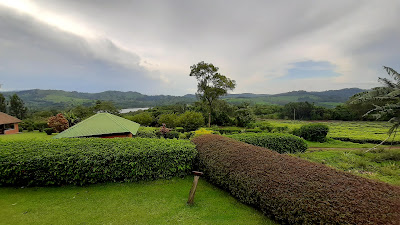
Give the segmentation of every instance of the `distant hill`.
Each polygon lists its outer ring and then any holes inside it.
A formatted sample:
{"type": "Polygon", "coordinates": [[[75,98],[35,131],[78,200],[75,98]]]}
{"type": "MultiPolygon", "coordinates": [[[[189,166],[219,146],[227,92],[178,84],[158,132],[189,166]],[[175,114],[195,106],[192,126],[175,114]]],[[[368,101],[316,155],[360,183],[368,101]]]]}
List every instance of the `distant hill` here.
{"type": "MultiPolygon", "coordinates": [[[[30,90],[11,92],[2,92],[6,98],[15,93],[24,101],[27,107],[33,110],[44,109],[65,109],[80,105],[91,105],[97,100],[112,101],[117,107],[122,108],[149,107],[168,105],[179,103],[191,103],[197,100],[194,94],[189,94],[182,96],[158,95],[144,95],[137,92],[132,92],[108,91],[97,93],[92,93],[70,92],[59,90],[45,90],[36,89],[30,90]]],[[[350,88],[348,89],[334,90],[319,92],[295,91],[279,94],[270,95],[266,94],[254,94],[250,93],[236,94],[230,94],[222,98],[233,104],[239,104],[243,102],[247,102],[257,104],[266,104],[283,105],[292,102],[302,102],[304,101],[313,102],[317,105],[328,107],[333,107],[347,101],[349,97],[364,90],[356,88],[350,88]]]]}

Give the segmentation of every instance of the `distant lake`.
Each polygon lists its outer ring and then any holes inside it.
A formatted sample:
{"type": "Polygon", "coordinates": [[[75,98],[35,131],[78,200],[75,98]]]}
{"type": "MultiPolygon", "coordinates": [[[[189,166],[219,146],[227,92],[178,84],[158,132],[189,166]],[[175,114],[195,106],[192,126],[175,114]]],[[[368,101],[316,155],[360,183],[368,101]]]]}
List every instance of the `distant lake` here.
{"type": "Polygon", "coordinates": [[[140,110],[146,110],[150,108],[128,108],[126,109],[122,109],[121,108],[120,113],[124,113],[133,112],[140,110]]]}

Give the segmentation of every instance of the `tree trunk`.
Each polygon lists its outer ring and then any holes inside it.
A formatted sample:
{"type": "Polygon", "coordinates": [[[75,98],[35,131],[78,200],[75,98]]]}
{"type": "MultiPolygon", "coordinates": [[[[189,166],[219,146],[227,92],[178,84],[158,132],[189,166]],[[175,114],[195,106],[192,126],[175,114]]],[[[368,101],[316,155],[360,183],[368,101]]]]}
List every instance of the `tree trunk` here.
{"type": "Polygon", "coordinates": [[[210,127],[211,121],[211,113],[209,112],[208,125],[208,127],[210,127]]]}

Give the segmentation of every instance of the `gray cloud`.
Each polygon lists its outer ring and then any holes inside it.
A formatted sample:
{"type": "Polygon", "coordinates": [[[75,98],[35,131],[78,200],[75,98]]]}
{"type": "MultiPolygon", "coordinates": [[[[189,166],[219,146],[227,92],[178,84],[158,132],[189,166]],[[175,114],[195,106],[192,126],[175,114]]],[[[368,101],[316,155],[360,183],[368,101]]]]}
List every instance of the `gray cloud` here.
{"type": "MultiPolygon", "coordinates": [[[[236,92],[275,93],[298,89],[321,90],[351,87],[369,88],[377,85],[377,77],[382,75],[382,65],[397,67],[400,49],[398,24],[400,5],[399,1],[361,1],[356,0],[328,1],[307,0],[303,1],[180,1],[176,0],[140,1],[131,1],[125,0],[115,1],[101,0],[97,1],[35,0],[37,6],[52,13],[72,19],[95,34],[95,39],[63,32],[19,13],[12,16],[11,9],[0,11],[0,26],[7,30],[7,34],[0,33],[0,49],[13,56],[7,61],[17,67],[19,58],[29,58],[23,62],[24,67],[34,68],[29,76],[42,69],[57,71],[60,67],[67,71],[72,70],[89,81],[101,76],[111,84],[115,82],[113,89],[140,91],[145,89],[148,93],[183,94],[193,92],[196,87],[195,81],[188,76],[190,66],[202,60],[213,63],[220,67],[222,73],[236,80],[238,84],[236,92]],[[321,76],[317,79],[309,80],[283,79],[296,64],[303,61],[325,62],[335,65],[331,72],[339,75],[332,77],[321,76]],[[130,86],[122,84],[124,79],[138,86],[130,86]],[[47,62],[51,64],[50,68],[43,67],[47,62]],[[19,47],[10,47],[13,43],[19,47]]],[[[8,71],[6,67],[0,63],[0,71],[8,71]]],[[[105,85],[96,84],[96,90],[103,89],[105,85]]],[[[82,89],[86,83],[82,82],[82,89]]]]}

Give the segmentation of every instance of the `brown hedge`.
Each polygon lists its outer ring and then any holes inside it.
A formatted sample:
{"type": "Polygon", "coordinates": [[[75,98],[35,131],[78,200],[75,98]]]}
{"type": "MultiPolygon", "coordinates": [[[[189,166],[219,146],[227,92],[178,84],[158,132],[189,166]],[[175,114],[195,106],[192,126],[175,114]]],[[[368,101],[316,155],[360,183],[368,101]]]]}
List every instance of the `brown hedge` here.
{"type": "Polygon", "coordinates": [[[314,163],[288,155],[280,154],[264,148],[247,144],[225,137],[217,135],[203,135],[193,139],[199,153],[199,167],[211,182],[227,190],[233,195],[242,201],[261,209],[266,215],[279,222],[286,224],[400,224],[400,187],[360,177],[325,166],[321,164],[314,163]]]}

